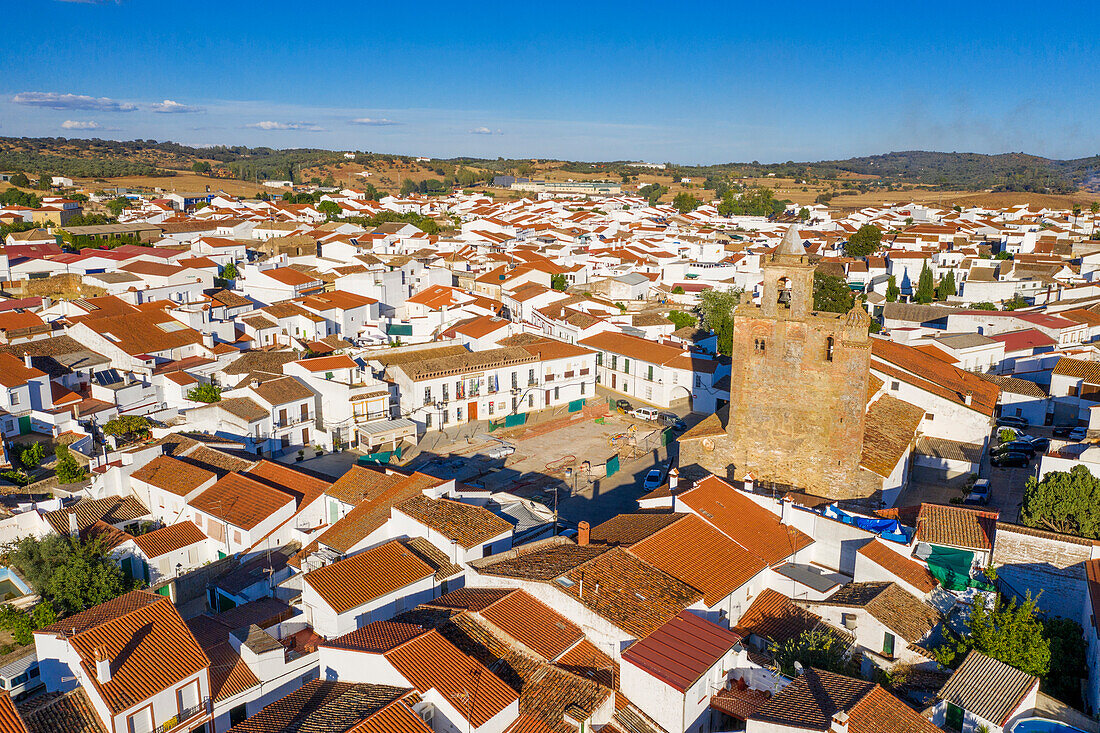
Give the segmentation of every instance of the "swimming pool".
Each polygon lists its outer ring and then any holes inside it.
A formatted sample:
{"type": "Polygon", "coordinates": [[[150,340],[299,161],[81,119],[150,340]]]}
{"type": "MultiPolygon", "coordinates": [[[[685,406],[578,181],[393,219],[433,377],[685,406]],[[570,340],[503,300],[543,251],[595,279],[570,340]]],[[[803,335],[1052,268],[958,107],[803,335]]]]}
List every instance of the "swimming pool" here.
{"type": "Polygon", "coordinates": [[[1018,721],[1011,730],[1011,733],[1084,733],[1081,729],[1058,721],[1040,718],[1028,718],[1018,721]]]}
{"type": "Polygon", "coordinates": [[[0,566],[0,601],[7,601],[24,596],[31,592],[29,586],[13,572],[9,568],[0,566]]]}

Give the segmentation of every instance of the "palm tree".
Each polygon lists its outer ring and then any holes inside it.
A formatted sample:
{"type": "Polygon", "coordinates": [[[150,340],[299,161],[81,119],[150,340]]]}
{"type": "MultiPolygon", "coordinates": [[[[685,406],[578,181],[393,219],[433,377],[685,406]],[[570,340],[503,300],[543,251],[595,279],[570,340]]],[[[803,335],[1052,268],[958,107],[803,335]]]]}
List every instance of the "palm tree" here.
{"type": "Polygon", "coordinates": [[[1082,209],[1080,204],[1073,204],[1072,211],[1074,219],[1074,229],[1076,226],[1077,220],[1081,213],[1082,209]]]}

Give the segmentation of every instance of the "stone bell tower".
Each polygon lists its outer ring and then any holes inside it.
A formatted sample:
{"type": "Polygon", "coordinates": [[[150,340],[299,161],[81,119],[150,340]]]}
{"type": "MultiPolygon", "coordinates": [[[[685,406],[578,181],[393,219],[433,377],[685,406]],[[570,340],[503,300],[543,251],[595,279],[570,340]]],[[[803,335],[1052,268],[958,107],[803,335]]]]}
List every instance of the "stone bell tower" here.
{"type": "Polygon", "coordinates": [[[791,225],[777,249],[763,263],[764,280],[760,305],[744,304],[735,309],[729,417],[723,435],[681,443],[682,462],[694,460],[709,471],[735,480],[751,474],[755,481],[784,484],[815,495],[837,499],[858,498],[866,493],[859,480],[870,357],[869,316],[859,302],[846,314],[813,312],[814,265],[810,263],[795,227],[791,225]]]}

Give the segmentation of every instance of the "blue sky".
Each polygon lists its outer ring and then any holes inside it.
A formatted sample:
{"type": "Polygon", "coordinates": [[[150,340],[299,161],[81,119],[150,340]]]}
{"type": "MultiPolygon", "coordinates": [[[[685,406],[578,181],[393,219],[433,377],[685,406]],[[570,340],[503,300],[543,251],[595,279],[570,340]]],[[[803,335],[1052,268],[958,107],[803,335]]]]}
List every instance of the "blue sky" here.
{"type": "Polygon", "coordinates": [[[550,157],[591,160],[634,159],[688,163],[825,159],[911,149],[986,152],[1021,151],[1061,158],[1100,154],[1100,15],[1091,3],[843,3],[633,3],[235,2],[12,0],[3,4],[6,25],[4,71],[0,76],[0,135],[170,139],[184,143],[319,147],[439,156],[550,157]]]}

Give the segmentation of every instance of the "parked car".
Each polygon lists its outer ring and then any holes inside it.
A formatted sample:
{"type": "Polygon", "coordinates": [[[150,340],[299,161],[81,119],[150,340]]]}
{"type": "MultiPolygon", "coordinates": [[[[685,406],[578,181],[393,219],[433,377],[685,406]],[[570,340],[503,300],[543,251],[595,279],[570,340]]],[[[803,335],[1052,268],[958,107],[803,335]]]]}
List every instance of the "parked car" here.
{"type": "Polygon", "coordinates": [[[1031,458],[1030,454],[1022,452],[1012,451],[993,456],[990,463],[995,467],[1026,467],[1029,465],[1031,458]]]}
{"type": "Polygon", "coordinates": [[[1082,427],[1076,427],[1071,430],[1069,434],[1069,438],[1075,440],[1084,440],[1087,436],[1088,432],[1086,428],[1082,427]]]}
{"type": "Polygon", "coordinates": [[[1072,426],[1058,426],[1053,428],[1053,433],[1054,437],[1061,438],[1068,438],[1070,434],[1075,428],[1072,426]]]}
{"type": "Polygon", "coordinates": [[[1064,426],[1054,428],[1053,433],[1054,437],[1071,440],[1084,440],[1087,436],[1087,428],[1082,427],[1064,426]]]}
{"type": "Polygon", "coordinates": [[[978,479],[974,484],[970,492],[964,500],[964,504],[986,505],[989,501],[990,495],[990,483],[988,479],[978,479]]]}
{"type": "Polygon", "coordinates": [[[996,426],[1025,429],[1030,425],[1029,421],[1022,417],[1008,416],[1003,416],[996,419],[996,426]]]}
{"type": "Polygon", "coordinates": [[[658,417],[658,412],[655,408],[640,407],[630,411],[630,415],[639,419],[642,419],[650,421],[655,421],[658,417]]]}
{"type": "Polygon", "coordinates": [[[624,399],[619,399],[615,404],[617,409],[625,413],[628,413],[632,410],[632,406],[630,402],[624,399]]]}
{"type": "Polygon", "coordinates": [[[666,427],[670,427],[677,431],[682,431],[687,429],[686,423],[683,420],[673,413],[667,412],[660,412],[657,419],[659,425],[666,427]]]}
{"type": "Polygon", "coordinates": [[[657,488],[663,483],[662,478],[662,470],[654,468],[650,470],[646,475],[643,484],[643,488],[647,490],[652,490],[657,488]]]}
{"type": "Polygon", "coordinates": [[[997,446],[991,450],[991,455],[999,455],[1011,452],[1021,452],[1029,454],[1035,453],[1037,449],[1030,441],[1022,440],[1017,440],[997,446]]]}
{"type": "Polygon", "coordinates": [[[1032,436],[1019,436],[1019,440],[1025,440],[1029,442],[1036,452],[1044,453],[1050,448],[1050,441],[1048,438],[1032,436]]]}

